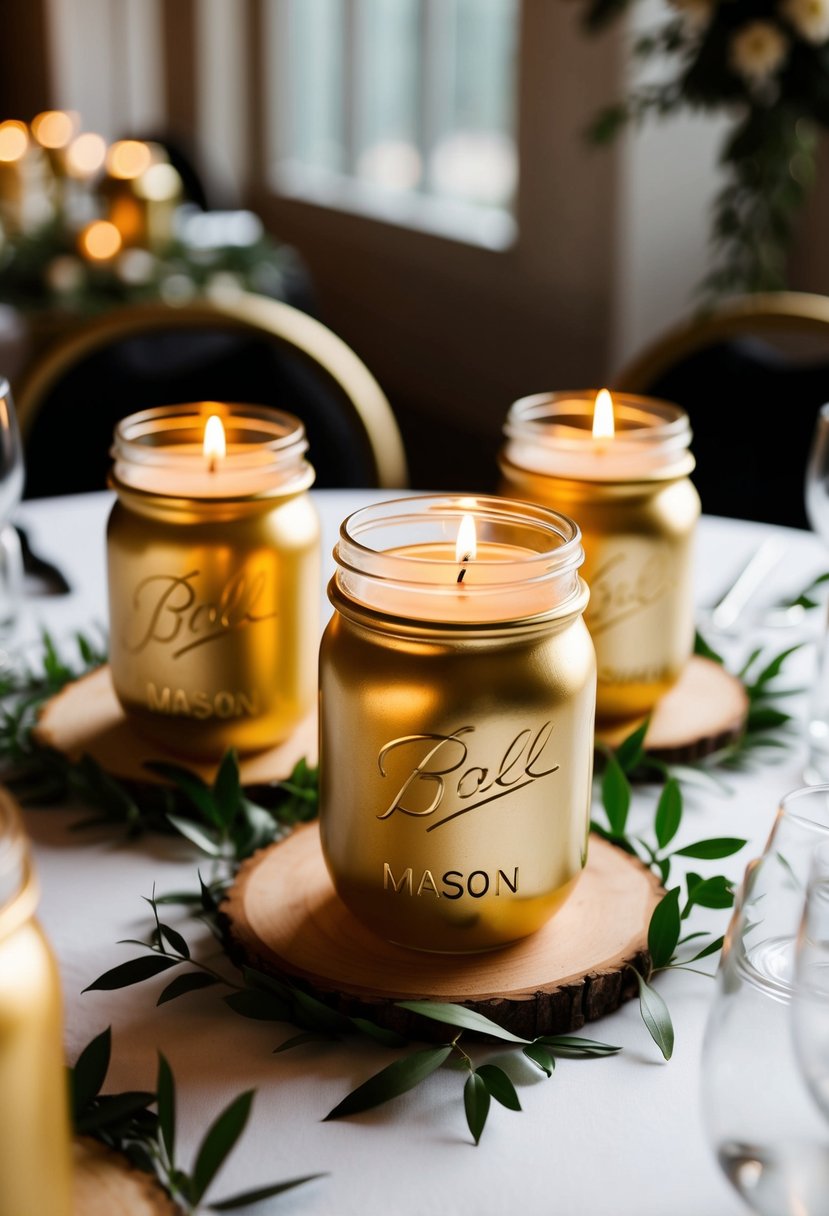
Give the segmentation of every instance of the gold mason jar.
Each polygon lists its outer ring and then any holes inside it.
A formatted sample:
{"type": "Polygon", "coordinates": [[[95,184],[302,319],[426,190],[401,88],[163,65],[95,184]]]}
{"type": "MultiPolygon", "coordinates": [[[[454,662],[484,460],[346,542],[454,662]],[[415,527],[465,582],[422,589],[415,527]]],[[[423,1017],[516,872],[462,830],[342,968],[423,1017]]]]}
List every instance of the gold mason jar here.
{"type": "Polygon", "coordinates": [[[437,952],[479,952],[522,938],[543,926],[570,893],[586,861],[592,771],[595,694],[595,653],[582,616],[589,592],[577,571],[584,558],[575,522],[541,507],[496,498],[448,495],[420,497],[365,507],[344,521],[335,551],[337,570],[328,591],[336,610],[324,634],[320,659],[321,832],[323,852],[338,894],[353,913],[378,934],[401,945],[437,952]]]}
{"type": "Polygon", "coordinates": [[[16,807],[6,790],[0,789],[0,1211],[11,1216],[72,1216],[72,1187],[68,1099],[62,1039],[61,994],[56,964],[35,916],[38,893],[27,844],[16,807]]]}
{"type": "Polygon", "coordinates": [[[593,435],[594,392],[565,392],[525,397],[512,405],[505,426],[506,442],[499,457],[502,493],[555,507],[579,520],[585,555],[583,574],[592,592],[585,618],[595,644],[598,670],[597,717],[602,724],[644,717],[677,680],[694,649],[693,545],[701,501],[688,476],[695,464],[689,448],[691,433],[686,412],[669,402],[614,393],[610,421],[603,434],[593,435]]]}
{"type": "Polygon", "coordinates": [[[119,495],[107,525],[111,668],[114,689],[126,713],[141,733],[174,751],[206,759],[217,759],[231,746],[245,753],[266,748],[287,737],[314,705],[319,627],[319,521],[307,491],[315,475],[304,457],[307,446],[302,425],[296,417],[258,406],[205,403],[154,408],[128,417],[116,427],[110,483],[119,495]]]}

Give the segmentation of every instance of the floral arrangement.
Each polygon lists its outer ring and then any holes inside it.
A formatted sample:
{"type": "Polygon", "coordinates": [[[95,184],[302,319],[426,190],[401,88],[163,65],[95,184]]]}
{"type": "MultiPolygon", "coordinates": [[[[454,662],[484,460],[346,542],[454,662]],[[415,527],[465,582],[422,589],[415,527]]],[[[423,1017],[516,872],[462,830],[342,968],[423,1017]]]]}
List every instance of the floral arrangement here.
{"type": "MultiPolygon", "coordinates": [[[[701,286],[708,295],[781,289],[786,286],[787,256],[796,218],[815,177],[815,153],[820,129],[829,126],[829,0],[669,0],[665,15],[653,28],[634,39],[633,58],[639,64],[661,58],[668,68],[658,79],[635,84],[626,98],[597,115],[588,135],[597,143],[609,142],[627,124],[685,109],[726,113],[733,122],[720,155],[726,179],[714,202],[711,232],[713,266],[701,286]]],[[[589,31],[599,30],[628,10],[634,0],[590,0],[584,20],[589,31]]]]}

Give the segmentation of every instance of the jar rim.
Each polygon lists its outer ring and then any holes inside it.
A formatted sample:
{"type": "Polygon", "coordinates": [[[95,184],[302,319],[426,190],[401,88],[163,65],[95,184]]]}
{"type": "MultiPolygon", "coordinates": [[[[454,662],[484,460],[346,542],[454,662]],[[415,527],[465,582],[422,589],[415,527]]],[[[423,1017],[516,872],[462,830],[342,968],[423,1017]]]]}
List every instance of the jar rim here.
{"type": "Polygon", "coordinates": [[[176,489],[169,493],[169,497],[248,497],[248,492],[223,494],[222,480],[239,475],[256,482],[255,492],[260,493],[276,487],[287,489],[299,480],[306,480],[311,467],[304,458],[308,445],[303,422],[292,414],[266,406],[236,402],[200,401],[148,408],[125,417],[116,424],[110,455],[114,459],[114,479],[132,489],[148,491],[154,488],[154,479],[165,474],[174,476],[176,489]],[[225,428],[227,449],[215,487],[208,490],[195,484],[204,477],[207,468],[202,443],[207,417],[218,414],[225,428]]]}
{"type": "Polygon", "coordinates": [[[429,620],[457,624],[452,615],[460,608],[462,626],[572,612],[584,592],[577,572],[584,560],[580,528],[571,518],[542,505],[483,495],[458,493],[423,495],[370,504],[349,515],[342,523],[334,554],[337,564],[336,585],[347,598],[400,619],[429,620]],[[463,515],[473,515],[481,533],[479,540],[483,552],[478,557],[458,559],[454,547],[463,515]],[[471,575],[461,588],[461,569],[471,575]]]}
{"type": "Polygon", "coordinates": [[[694,463],[689,451],[692,432],[687,412],[677,404],[661,398],[612,391],[615,420],[615,432],[605,449],[596,449],[592,431],[592,419],[597,391],[581,389],[539,393],[520,398],[511,405],[503,429],[508,442],[507,457],[516,466],[538,472],[596,480],[630,479],[689,472],[694,463]],[[584,459],[589,454],[592,460],[591,471],[584,473],[584,459]]]}

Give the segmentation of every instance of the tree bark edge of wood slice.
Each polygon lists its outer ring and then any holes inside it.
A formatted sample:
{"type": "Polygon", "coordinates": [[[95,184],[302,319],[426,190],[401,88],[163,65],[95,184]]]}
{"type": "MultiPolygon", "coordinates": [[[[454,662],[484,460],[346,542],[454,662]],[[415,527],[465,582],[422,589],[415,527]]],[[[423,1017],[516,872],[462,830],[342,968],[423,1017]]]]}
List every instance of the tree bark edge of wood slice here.
{"type": "MultiPolygon", "coordinates": [[[[209,782],[215,777],[219,762],[202,762],[180,755],[140,736],[127,718],[114,692],[109,666],[105,665],[69,684],[42,706],[33,736],[37,744],[54,749],[73,764],[88,754],[108,775],[140,785],[163,785],[165,780],[145,767],[148,760],[182,764],[209,782]]],[[[315,705],[288,739],[269,750],[239,757],[240,777],[243,785],[267,784],[287,778],[298,760],[305,758],[313,766],[317,755],[317,713],[315,705]]]]}
{"type": "Polygon", "coordinates": [[[303,987],[348,1016],[361,1015],[410,1037],[427,1037],[427,1024],[417,1015],[398,1007],[399,1000],[429,999],[464,1004],[523,1037],[571,1032],[617,1008],[639,992],[632,966],[646,973],[648,965],[647,934],[651,913],[664,893],[656,876],[636,859],[596,836],[591,836],[587,866],[571,895],[549,923],[528,938],[491,952],[466,955],[429,954],[396,946],[379,937],[354,918],[336,896],[321,853],[318,823],[298,827],[288,838],[257,853],[242,866],[220,910],[228,949],[233,960],[303,987]]]}
{"type": "MultiPolygon", "coordinates": [[[[678,681],[661,699],[653,710],[644,744],[648,752],[670,763],[689,763],[703,758],[735,742],[745,730],[750,701],[742,682],[717,662],[694,654],[690,659],[678,681]]],[[[621,725],[597,725],[596,740],[616,748],[644,718],[621,725]]]]}
{"type": "Polygon", "coordinates": [[[77,1216],[184,1216],[182,1210],[169,1196],[154,1176],[137,1168],[122,1154],[91,1137],[77,1136],[73,1143],[73,1210],[77,1216]]]}

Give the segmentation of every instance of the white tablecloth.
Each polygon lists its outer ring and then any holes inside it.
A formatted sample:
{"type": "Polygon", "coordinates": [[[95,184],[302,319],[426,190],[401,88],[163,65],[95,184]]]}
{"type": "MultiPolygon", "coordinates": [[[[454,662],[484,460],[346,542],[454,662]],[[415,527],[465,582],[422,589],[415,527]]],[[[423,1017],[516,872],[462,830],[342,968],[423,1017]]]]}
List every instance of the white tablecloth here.
{"type": "MultiPolygon", "coordinates": [[[[676,972],[657,981],[674,1018],[677,1045],[671,1062],[663,1062],[631,1003],[583,1032],[624,1047],[616,1058],[560,1062],[552,1081],[519,1064],[521,1114],[494,1105],[480,1147],[473,1147],[463,1116],[461,1073],[443,1070],[392,1104],[348,1121],[321,1123],[321,1119],[350,1089],[393,1058],[369,1044],[317,1045],[275,1056],[272,1049],[293,1031],[280,1025],[247,1021],[228,1011],[213,988],[156,1008],[155,999],[170,975],[117,993],[80,993],[102,971],[139,953],[116,941],[147,934],[149,910],[141,896],[195,887],[198,858],[181,842],[153,836],[129,843],[112,834],[72,834],[77,808],[26,812],[42,884],[41,919],[59,959],[65,996],[65,1045],[71,1061],[93,1035],[111,1024],[115,1049],[107,1089],[153,1088],[158,1048],[168,1055],[179,1083],[179,1132],[184,1160],[219,1108],[247,1087],[258,1090],[249,1127],[209,1196],[214,1199],[278,1179],[323,1171],[329,1176],[262,1206],[262,1212],[355,1216],[521,1212],[522,1216],[725,1216],[744,1210],[720,1174],[705,1139],[697,1101],[701,1038],[713,986],[708,979],[676,972]]],[[[62,565],[77,590],[69,597],[27,603],[25,634],[45,624],[58,636],[106,619],[104,525],[111,497],[103,494],[25,503],[19,514],[37,550],[62,565]]],[[[779,796],[802,783],[804,752],[798,743],[787,752],[756,760],[746,773],[727,775],[728,791],[687,789],[683,841],[714,835],[746,836],[752,843],[741,854],[706,870],[737,875],[765,840],[779,796]]],[[[698,602],[713,602],[771,528],[705,517],[701,524],[697,565],[698,602]]],[[[783,529],[787,555],[758,597],[758,603],[785,590],[797,592],[828,560],[812,535],[783,529]]],[[[328,562],[340,520],[358,505],[389,493],[327,491],[315,493],[324,525],[323,553],[328,562]]],[[[792,665],[793,683],[812,672],[813,647],[810,641],[792,665]]],[[[649,824],[654,792],[636,792],[632,816],[649,824]]],[[[701,912],[698,925],[722,932],[727,913],[701,912]]],[[[191,943],[207,944],[207,934],[193,922],[181,923],[191,943]]],[[[730,645],[734,660],[751,647],[754,634],[730,645]]],[[[792,635],[767,631],[769,645],[780,650],[792,635]]],[[[786,705],[802,713],[800,699],[786,705]]]]}

